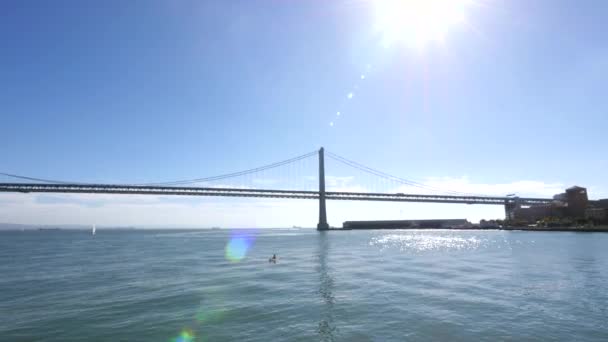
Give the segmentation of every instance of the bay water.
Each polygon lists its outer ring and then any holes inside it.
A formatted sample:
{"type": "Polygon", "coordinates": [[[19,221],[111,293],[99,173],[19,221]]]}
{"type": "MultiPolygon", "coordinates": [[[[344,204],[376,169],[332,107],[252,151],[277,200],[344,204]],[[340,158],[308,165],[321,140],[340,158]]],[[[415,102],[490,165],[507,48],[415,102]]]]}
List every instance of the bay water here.
{"type": "Polygon", "coordinates": [[[24,231],[0,232],[0,341],[415,341],[494,341],[503,340],[608,341],[608,233],[420,230],[347,231],[318,232],[310,229],[174,230],[98,230],[94,237],[90,231],[24,231]],[[273,253],[277,255],[277,262],[268,262],[273,253]]]}

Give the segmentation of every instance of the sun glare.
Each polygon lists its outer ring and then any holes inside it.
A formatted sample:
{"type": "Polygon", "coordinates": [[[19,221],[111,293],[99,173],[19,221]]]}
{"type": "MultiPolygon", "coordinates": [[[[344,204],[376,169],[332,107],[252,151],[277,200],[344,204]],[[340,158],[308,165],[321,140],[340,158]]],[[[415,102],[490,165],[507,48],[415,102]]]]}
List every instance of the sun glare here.
{"type": "Polygon", "coordinates": [[[474,0],[373,0],[373,7],[375,14],[376,28],[382,35],[382,41],[385,46],[401,43],[411,47],[422,48],[433,42],[442,42],[450,29],[465,21],[466,10],[474,0]]]}

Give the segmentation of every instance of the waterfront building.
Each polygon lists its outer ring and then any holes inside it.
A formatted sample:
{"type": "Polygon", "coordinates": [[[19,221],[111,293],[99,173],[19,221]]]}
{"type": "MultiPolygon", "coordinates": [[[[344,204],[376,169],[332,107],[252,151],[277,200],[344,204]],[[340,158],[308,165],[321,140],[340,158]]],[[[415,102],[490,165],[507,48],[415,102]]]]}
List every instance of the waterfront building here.
{"type": "Polygon", "coordinates": [[[342,224],[344,229],[410,229],[441,228],[447,228],[462,229],[473,228],[473,225],[465,219],[430,219],[428,220],[392,220],[370,221],[346,221],[342,224]]]}
{"type": "Polygon", "coordinates": [[[576,218],[585,218],[585,211],[588,206],[588,202],[587,189],[582,187],[577,186],[573,186],[573,187],[566,189],[566,193],[567,205],[566,213],[569,217],[576,218]]]}
{"type": "Polygon", "coordinates": [[[512,220],[517,221],[523,221],[533,223],[544,218],[549,217],[563,217],[563,205],[556,203],[551,204],[522,207],[517,208],[514,211],[512,220]]]}
{"type": "Polygon", "coordinates": [[[587,208],[585,211],[585,218],[596,223],[605,223],[608,213],[608,209],[602,208],[597,208],[591,207],[593,208],[587,208]]]}

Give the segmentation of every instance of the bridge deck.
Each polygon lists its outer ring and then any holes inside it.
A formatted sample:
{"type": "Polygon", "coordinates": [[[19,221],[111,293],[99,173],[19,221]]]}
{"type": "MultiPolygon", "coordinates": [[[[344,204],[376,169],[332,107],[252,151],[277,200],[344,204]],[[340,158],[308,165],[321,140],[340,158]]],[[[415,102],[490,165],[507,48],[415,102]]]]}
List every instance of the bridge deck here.
{"type": "MultiPolygon", "coordinates": [[[[298,199],[319,199],[319,193],[315,191],[287,190],[222,188],[194,187],[148,186],[138,185],[87,184],[45,184],[23,183],[0,183],[0,192],[37,193],[86,193],[154,195],[216,196],[231,197],[285,198],[298,199]]],[[[532,198],[493,197],[409,194],[366,193],[356,192],[326,192],[326,199],[333,200],[378,201],[410,202],[450,203],[473,204],[502,205],[516,202],[523,205],[534,205],[551,203],[553,199],[532,198]]]]}

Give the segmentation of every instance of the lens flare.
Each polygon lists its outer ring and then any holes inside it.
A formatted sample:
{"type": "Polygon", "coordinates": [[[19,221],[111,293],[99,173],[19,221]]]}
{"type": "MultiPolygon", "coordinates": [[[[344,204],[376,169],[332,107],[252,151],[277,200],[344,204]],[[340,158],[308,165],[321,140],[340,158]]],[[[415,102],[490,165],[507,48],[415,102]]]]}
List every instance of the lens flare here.
{"type": "Polygon", "coordinates": [[[197,314],[196,317],[197,321],[202,324],[207,323],[207,324],[221,322],[226,315],[228,314],[228,310],[227,309],[205,310],[201,309],[197,314]]]}
{"type": "Polygon", "coordinates": [[[223,286],[217,286],[210,288],[206,288],[198,310],[195,317],[197,322],[202,325],[205,324],[212,324],[221,322],[229,313],[226,302],[226,295],[223,286]]]}
{"type": "Polygon", "coordinates": [[[225,256],[227,260],[234,262],[239,262],[245,258],[249,250],[253,244],[254,240],[253,236],[246,234],[238,233],[233,235],[229,242],[227,244],[225,248],[225,256]]]}
{"type": "Polygon", "coordinates": [[[180,335],[172,339],[171,338],[171,342],[191,342],[195,341],[195,337],[193,332],[188,330],[183,330],[180,334],[180,335]]]}

